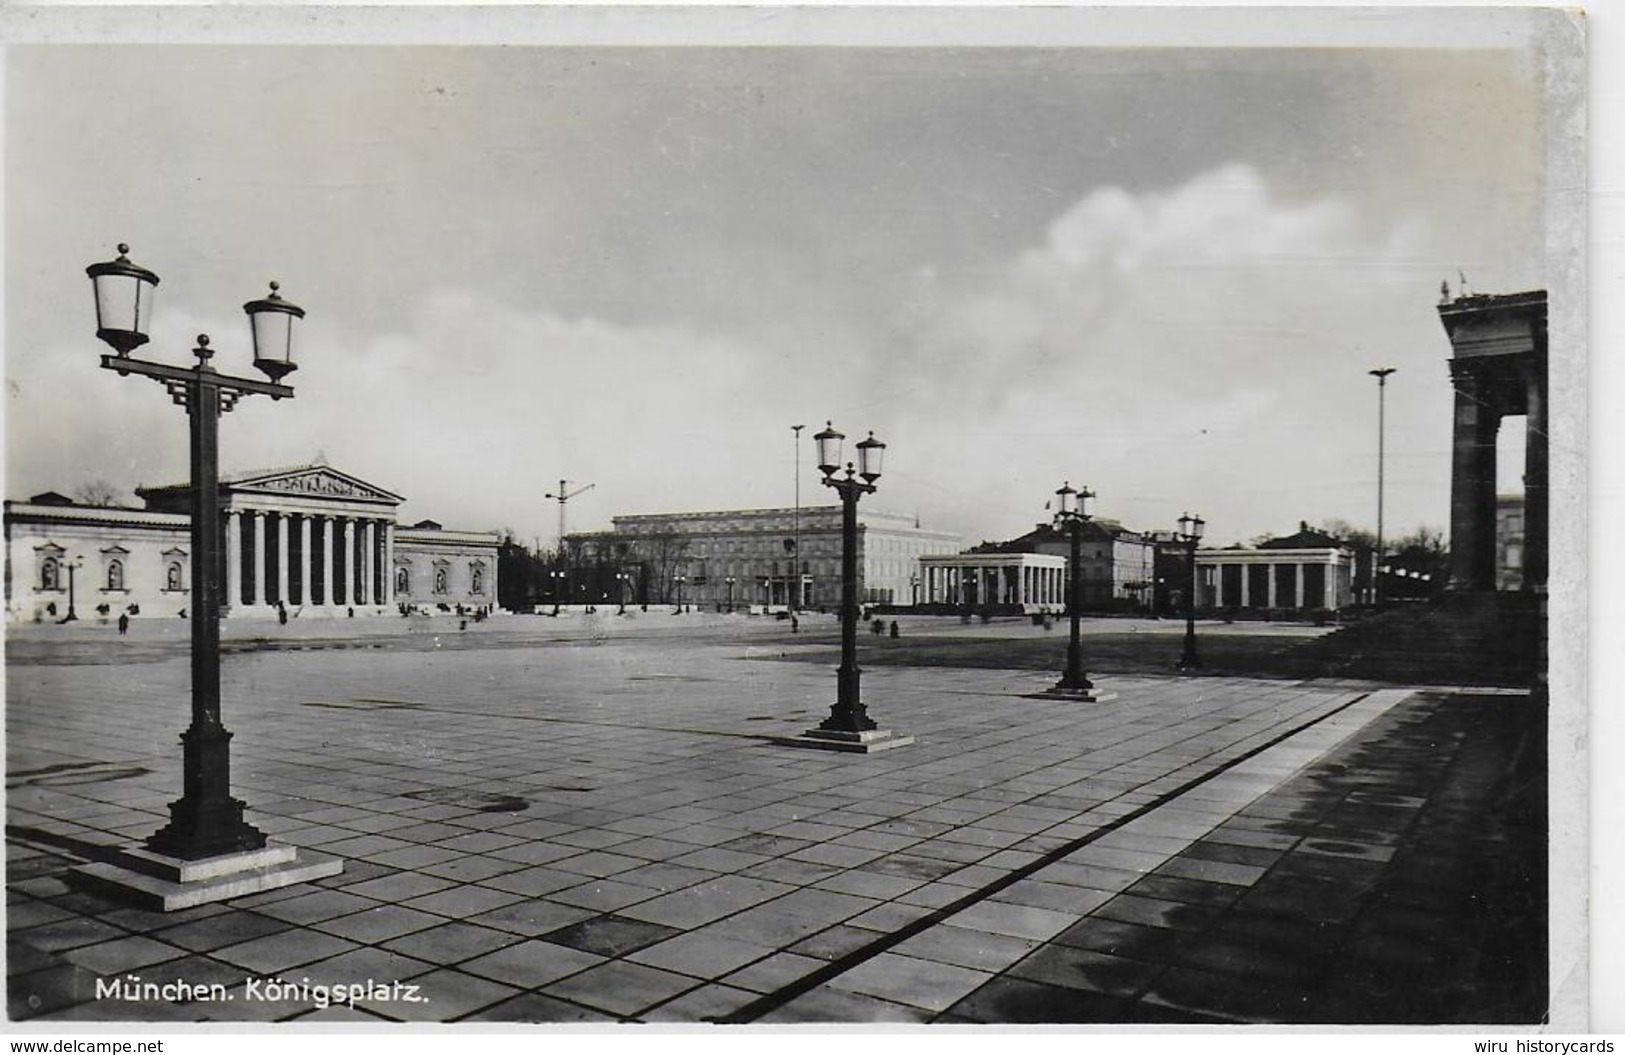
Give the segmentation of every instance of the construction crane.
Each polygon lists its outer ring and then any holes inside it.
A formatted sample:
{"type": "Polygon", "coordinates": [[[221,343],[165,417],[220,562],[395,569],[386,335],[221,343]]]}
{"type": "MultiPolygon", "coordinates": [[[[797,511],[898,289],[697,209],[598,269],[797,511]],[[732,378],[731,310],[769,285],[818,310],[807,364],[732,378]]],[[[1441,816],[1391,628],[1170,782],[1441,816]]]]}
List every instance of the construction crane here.
{"type": "Polygon", "coordinates": [[[596,484],[588,483],[574,490],[569,490],[569,481],[560,479],[557,493],[548,493],[544,496],[548,499],[556,499],[559,504],[559,552],[561,559],[564,553],[566,529],[566,504],[568,500],[593,488],[596,484]]]}

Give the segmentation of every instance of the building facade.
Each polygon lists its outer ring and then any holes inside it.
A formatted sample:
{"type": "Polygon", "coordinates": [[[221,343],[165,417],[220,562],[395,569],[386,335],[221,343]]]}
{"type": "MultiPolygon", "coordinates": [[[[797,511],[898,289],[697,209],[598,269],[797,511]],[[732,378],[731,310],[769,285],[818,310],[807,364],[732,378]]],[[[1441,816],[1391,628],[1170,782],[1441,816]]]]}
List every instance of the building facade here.
{"type": "Polygon", "coordinates": [[[1021,552],[1009,553],[971,553],[921,557],[923,588],[920,603],[929,606],[944,606],[957,609],[1003,608],[1018,607],[1027,612],[1060,611],[1065,608],[1068,588],[1066,558],[1047,554],[1021,552]]]}
{"type": "Polygon", "coordinates": [[[1526,500],[1524,495],[1501,495],[1496,497],[1496,589],[1506,591],[1522,590],[1524,582],[1524,560],[1526,500]]]}
{"type": "MultiPolygon", "coordinates": [[[[1087,608],[1108,608],[1115,602],[1135,608],[1148,603],[1155,562],[1155,545],[1152,537],[1127,529],[1114,520],[1092,518],[1082,524],[1079,545],[1081,604],[1087,608]]],[[[1071,555],[1071,536],[1049,523],[1039,523],[1030,533],[1006,542],[981,544],[968,550],[966,556],[1029,554],[1060,558],[1063,568],[1071,555]]],[[[1028,601],[1028,606],[1049,607],[1050,601],[1028,601]]],[[[1066,601],[1064,590],[1060,602],[1064,606],[1066,601]]]]}
{"type": "Polygon", "coordinates": [[[1197,608],[1338,610],[1353,602],[1354,553],[1335,538],[1300,524],[1300,531],[1291,536],[1266,541],[1255,547],[1197,551],[1197,608]]]}
{"type": "MultiPolygon", "coordinates": [[[[840,506],[616,516],[611,531],[567,535],[565,546],[569,565],[608,581],[596,588],[595,597],[646,603],[681,603],[712,607],[786,607],[835,609],[840,601],[842,535],[840,506]]],[[[858,507],[858,557],[860,600],[866,604],[911,604],[920,592],[920,558],[958,550],[958,535],[921,529],[913,518],[858,507]]]]}
{"type": "MultiPolygon", "coordinates": [[[[225,617],[292,615],[393,614],[400,606],[481,608],[495,606],[498,539],[494,534],[445,530],[429,521],[406,529],[395,524],[401,497],[325,465],[233,474],[220,480],[224,593],[220,610],[225,617]]],[[[78,616],[176,617],[186,613],[195,569],[191,557],[189,485],[137,489],[145,508],[82,505],[53,492],[5,505],[7,620],[44,621],[64,618],[72,607],[78,616]]]]}

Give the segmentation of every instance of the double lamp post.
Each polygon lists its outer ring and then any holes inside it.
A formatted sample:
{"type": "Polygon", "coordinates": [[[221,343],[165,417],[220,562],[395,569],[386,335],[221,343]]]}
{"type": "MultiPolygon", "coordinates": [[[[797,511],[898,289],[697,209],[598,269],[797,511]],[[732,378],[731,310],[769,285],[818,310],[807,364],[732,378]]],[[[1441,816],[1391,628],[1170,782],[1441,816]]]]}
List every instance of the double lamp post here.
{"type": "Polygon", "coordinates": [[[130,353],[146,344],[157,274],[128,260],[128,245],[119,244],[117,259],[86,268],[94,287],[99,338],[115,350],[101,358],[101,366],[122,376],[134,374],[159,382],[190,418],[191,539],[193,566],[190,611],[191,651],[191,724],[183,734],[183,797],[170,804],[170,822],[146,841],[146,853],[127,854],[122,866],[96,873],[87,865],[86,873],[157,902],[166,910],[337,873],[342,866],[337,860],[296,867],[292,847],[268,848],[266,836],[243,818],[245,803],[230,794],[229,732],[221,720],[219,621],[223,588],[222,529],[218,480],[218,419],[245,396],[259,394],[278,400],[293,397],[294,391],[281,380],[296,367],[292,352],[293,324],[305,311],[282,298],[272,281],[269,296],[243,305],[250,322],[255,365],[270,381],[220,374],[211,364],[213,353],[208,335],[197,336],[194,367],[187,368],[132,357],[130,353]],[[145,875],[149,881],[126,882],[125,870],[145,875]],[[195,863],[218,858],[206,868],[195,863]]]}
{"type": "Polygon", "coordinates": [[[1080,632],[1080,620],[1083,595],[1081,563],[1081,537],[1090,518],[1088,503],[1096,496],[1086,487],[1081,490],[1071,488],[1069,481],[1056,491],[1055,527],[1069,537],[1068,598],[1070,629],[1066,667],[1059,681],[1041,695],[1088,703],[1097,702],[1110,697],[1098,695],[1083,666],[1080,632]]]}
{"type": "Polygon", "coordinates": [[[828,422],[825,429],[814,436],[823,484],[836,490],[842,502],[841,625],[841,658],[837,673],[837,699],[825,721],[797,737],[780,739],[780,743],[829,749],[869,753],[913,743],[913,736],[900,736],[881,728],[868,714],[860,693],[860,672],[856,654],[858,613],[857,504],[862,496],[876,492],[886,445],[870,432],[867,438],[855,445],[857,454],[856,468],[848,461],[841,476],[843,435],[828,422]]]}

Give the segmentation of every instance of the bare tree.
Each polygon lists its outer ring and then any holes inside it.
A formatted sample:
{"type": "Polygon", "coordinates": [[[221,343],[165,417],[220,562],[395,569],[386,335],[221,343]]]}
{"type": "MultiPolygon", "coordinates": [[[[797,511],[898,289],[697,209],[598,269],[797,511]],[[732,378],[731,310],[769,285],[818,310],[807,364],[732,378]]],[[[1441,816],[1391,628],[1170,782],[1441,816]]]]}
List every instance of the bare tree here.
{"type": "Polygon", "coordinates": [[[97,478],[79,485],[75,490],[73,496],[76,502],[85,505],[99,507],[110,507],[118,505],[122,495],[110,482],[103,478],[97,478]]]}
{"type": "Polygon", "coordinates": [[[671,599],[672,580],[684,558],[690,541],[686,536],[667,528],[653,532],[646,537],[649,554],[648,564],[653,580],[650,600],[665,603],[671,599]]]}

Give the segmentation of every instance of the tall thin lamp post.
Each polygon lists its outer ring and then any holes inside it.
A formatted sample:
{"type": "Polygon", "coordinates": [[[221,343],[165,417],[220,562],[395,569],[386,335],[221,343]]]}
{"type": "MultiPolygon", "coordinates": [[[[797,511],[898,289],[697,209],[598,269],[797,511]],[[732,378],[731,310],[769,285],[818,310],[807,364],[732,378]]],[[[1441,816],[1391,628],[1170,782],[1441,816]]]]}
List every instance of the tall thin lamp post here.
{"type": "Polygon", "coordinates": [[[68,611],[60,623],[64,624],[78,620],[76,612],[76,589],[75,584],[76,572],[82,565],[82,559],[76,556],[63,563],[68,575],[68,611]]]}
{"type": "Polygon", "coordinates": [[[791,564],[791,579],[786,582],[790,591],[789,610],[793,616],[799,608],[801,579],[801,562],[799,516],[800,503],[799,490],[799,440],[804,424],[791,425],[795,438],[794,493],[793,522],[793,550],[791,564]]]}
{"type": "Polygon", "coordinates": [[[1381,567],[1384,556],[1385,427],[1385,390],[1387,377],[1396,372],[1396,368],[1381,368],[1367,371],[1378,379],[1379,393],[1377,538],[1377,545],[1372,567],[1373,603],[1380,608],[1382,603],[1381,567]]]}
{"type": "Polygon", "coordinates": [[[860,674],[856,653],[858,612],[857,505],[862,495],[875,493],[886,445],[870,432],[866,440],[856,444],[858,466],[846,462],[844,476],[837,475],[842,465],[842,443],[846,437],[827,423],[826,429],[814,436],[824,485],[835,489],[842,502],[841,623],[841,659],[837,674],[837,699],[825,721],[798,737],[780,739],[780,743],[869,753],[913,743],[912,736],[899,736],[879,727],[860,698],[860,674]]]}
{"type": "Polygon", "coordinates": [[[1186,629],[1182,657],[1176,668],[1184,673],[1201,669],[1195,630],[1195,619],[1197,580],[1197,548],[1204,531],[1205,522],[1201,517],[1185,513],[1179,520],[1177,538],[1187,546],[1188,570],[1186,597],[1186,629]]]}
{"type": "Polygon", "coordinates": [[[282,298],[272,281],[269,296],[243,305],[250,322],[255,365],[270,382],[221,374],[209,363],[214,354],[207,335],[198,334],[192,369],[135,358],[130,353],[148,342],[152,300],[159,276],[127,259],[128,245],[119,244],[117,259],[86,268],[94,288],[99,337],[116,352],[101,357],[101,366],[122,376],[134,374],[159,382],[188,415],[191,500],[190,540],[194,570],[191,588],[191,723],[182,736],[183,796],[170,804],[170,822],[146,840],[144,851],[129,851],[115,860],[83,866],[79,874],[169,910],[338,873],[343,863],[333,860],[297,865],[293,847],[267,847],[267,836],[244,819],[246,803],[231,796],[229,747],[232,736],[221,719],[220,630],[222,575],[218,464],[218,419],[246,395],[262,394],[277,400],[293,397],[293,388],[280,382],[296,366],[292,354],[293,324],[305,311],[282,298]]]}

